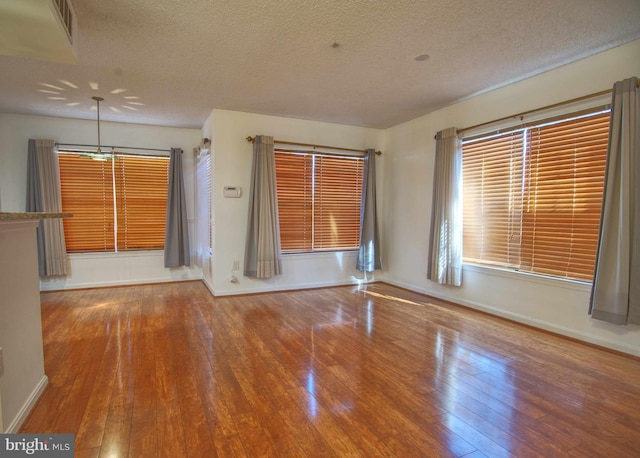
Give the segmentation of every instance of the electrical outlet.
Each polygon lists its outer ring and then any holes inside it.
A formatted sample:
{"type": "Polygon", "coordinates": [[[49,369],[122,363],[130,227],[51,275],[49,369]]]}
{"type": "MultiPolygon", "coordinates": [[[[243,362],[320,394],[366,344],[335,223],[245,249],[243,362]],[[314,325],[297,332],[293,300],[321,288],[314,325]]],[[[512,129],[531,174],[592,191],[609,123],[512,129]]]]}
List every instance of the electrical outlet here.
{"type": "Polygon", "coordinates": [[[2,347],[0,347],[0,348],[0,377],[3,375],[4,371],[3,351],[2,347]]]}
{"type": "Polygon", "coordinates": [[[235,271],[239,270],[239,262],[238,260],[234,260],[232,266],[232,270],[235,271]]]}

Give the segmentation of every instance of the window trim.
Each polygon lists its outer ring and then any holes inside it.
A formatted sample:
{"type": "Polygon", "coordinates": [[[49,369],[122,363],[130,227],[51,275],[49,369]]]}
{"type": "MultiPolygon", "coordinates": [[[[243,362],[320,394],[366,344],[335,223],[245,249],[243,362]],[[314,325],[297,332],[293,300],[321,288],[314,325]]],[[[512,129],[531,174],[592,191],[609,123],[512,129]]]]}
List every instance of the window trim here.
{"type": "MultiPolygon", "coordinates": [[[[112,218],[113,235],[110,231],[104,233],[104,237],[113,236],[111,243],[107,244],[105,249],[75,249],[67,253],[71,255],[112,254],[135,253],[161,253],[164,249],[164,229],[162,237],[162,247],[157,246],[146,248],[138,246],[131,248],[124,248],[122,240],[126,240],[126,233],[119,234],[116,232],[120,226],[126,226],[127,212],[126,208],[120,206],[118,201],[122,200],[127,191],[132,192],[131,187],[127,190],[126,186],[122,180],[124,176],[115,175],[124,169],[119,170],[113,158],[133,159],[134,163],[138,159],[161,160],[166,163],[167,184],[166,191],[168,198],[168,187],[170,163],[168,155],[164,154],[133,153],[128,151],[111,148],[110,151],[101,153],[87,148],[67,148],[59,147],[55,153],[59,155],[76,155],[93,157],[100,154],[102,163],[108,163],[107,167],[111,169],[111,181],[109,194],[112,198],[112,205],[108,207],[112,218]]],[[[135,173],[137,169],[133,168],[133,175],[128,175],[128,179],[141,176],[135,173]]],[[[135,234],[136,226],[130,228],[135,234]]],[[[165,218],[166,220],[166,208],[164,208],[165,218]]],[[[156,236],[154,240],[160,240],[156,236]]],[[[133,240],[137,240],[134,235],[133,240]]]]}
{"type": "MultiPolygon", "coordinates": [[[[364,154],[354,154],[338,153],[327,151],[317,151],[295,150],[280,148],[275,148],[274,153],[277,154],[308,157],[311,157],[310,189],[311,197],[311,218],[310,225],[311,249],[281,249],[281,255],[311,255],[321,253],[338,253],[357,252],[359,248],[360,228],[360,217],[362,202],[359,198],[357,222],[358,221],[357,245],[353,247],[344,246],[340,247],[330,247],[326,248],[313,246],[316,240],[316,193],[319,192],[316,183],[317,178],[316,169],[316,157],[322,157],[360,161],[356,168],[360,169],[359,185],[357,193],[361,196],[362,188],[362,180],[364,176],[364,154]]],[[[282,229],[280,200],[279,202],[278,209],[280,225],[282,229]]],[[[277,181],[277,165],[276,167],[276,183],[277,181]]]]}
{"type": "MultiPolygon", "coordinates": [[[[570,112],[559,113],[552,116],[491,131],[483,132],[475,132],[461,138],[463,144],[490,138],[515,133],[521,130],[523,138],[523,165],[531,157],[528,153],[529,145],[527,139],[528,130],[545,127],[589,117],[602,115],[611,111],[611,106],[607,104],[570,112]]],[[[537,282],[567,285],[577,285],[582,287],[591,284],[592,280],[573,278],[569,278],[538,272],[533,272],[506,265],[475,262],[463,259],[463,266],[471,266],[472,270],[492,272],[492,274],[501,276],[524,275],[537,282]]]]}

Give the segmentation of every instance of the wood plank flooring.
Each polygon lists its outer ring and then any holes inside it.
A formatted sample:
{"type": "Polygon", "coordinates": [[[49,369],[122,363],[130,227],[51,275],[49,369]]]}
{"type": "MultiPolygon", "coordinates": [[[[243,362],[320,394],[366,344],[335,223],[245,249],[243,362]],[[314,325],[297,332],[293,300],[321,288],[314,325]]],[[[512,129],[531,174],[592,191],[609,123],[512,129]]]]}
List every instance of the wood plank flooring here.
{"type": "Polygon", "coordinates": [[[640,456],[640,361],[571,341],[384,284],[373,284],[360,291],[356,286],[214,299],[200,281],[41,294],[47,388],[20,430],[24,433],[75,433],[76,457],[226,457],[241,456],[322,457],[338,456],[449,457],[623,457],[640,456]]]}

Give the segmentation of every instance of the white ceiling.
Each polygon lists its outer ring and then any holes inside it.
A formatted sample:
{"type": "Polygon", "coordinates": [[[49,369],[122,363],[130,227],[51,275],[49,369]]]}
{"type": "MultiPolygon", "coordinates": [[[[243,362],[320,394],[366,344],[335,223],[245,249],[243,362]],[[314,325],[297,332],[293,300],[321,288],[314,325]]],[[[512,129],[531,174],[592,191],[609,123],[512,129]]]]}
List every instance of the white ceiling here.
{"type": "Polygon", "coordinates": [[[513,82],[640,38],[640,0],[378,0],[71,0],[78,19],[77,64],[57,63],[0,55],[0,112],[95,119],[94,95],[102,96],[101,120],[200,128],[213,108],[227,109],[380,128],[384,128],[418,117],[468,96],[513,82]],[[424,62],[413,59],[422,53],[431,56],[424,62]]]}

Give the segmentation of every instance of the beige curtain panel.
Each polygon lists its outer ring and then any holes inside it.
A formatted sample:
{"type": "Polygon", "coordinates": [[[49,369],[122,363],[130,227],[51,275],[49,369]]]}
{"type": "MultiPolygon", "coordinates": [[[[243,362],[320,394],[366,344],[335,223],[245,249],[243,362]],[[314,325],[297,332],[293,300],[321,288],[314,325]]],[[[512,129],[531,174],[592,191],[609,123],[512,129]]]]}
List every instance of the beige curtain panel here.
{"type": "Polygon", "coordinates": [[[282,274],[282,265],[280,249],[280,235],[278,213],[274,145],[273,136],[256,136],[253,145],[253,158],[251,186],[249,196],[249,208],[244,269],[244,276],[265,279],[282,274]]]}
{"type": "MultiPolygon", "coordinates": [[[[59,165],[54,140],[38,140],[30,139],[28,143],[27,184],[27,212],[51,212],[58,213],[62,212],[59,165]]],[[[67,258],[63,222],[58,218],[40,220],[37,232],[39,271],[41,277],[67,276],[67,258]]]]}
{"type": "Polygon", "coordinates": [[[440,284],[455,286],[460,286],[462,282],[462,158],[462,146],[457,134],[456,128],[449,128],[437,133],[436,138],[436,157],[435,161],[432,211],[427,274],[428,279],[440,284]]]}
{"type": "Polygon", "coordinates": [[[172,148],[170,152],[170,162],[168,182],[168,191],[166,213],[166,218],[164,250],[164,264],[166,268],[176,268],[182,266],[190,266],[191,262],[189,237],[188,230],[188,220],[184,182],[182,159],[183,150],[179,148],[172,148]]]}
{"type": "Polygon", "coordinates": [[[615,83],[613,91],[609,140],[599,241],[594,279],[592,286],[590,313],[593,318],[616,324],[640,324],[640,243],[638,243],[640,230],[640,104],[638,78],[636,77],[615,83]]]}
{"type": "Polygon", "coordinates": [[[380,246],[377,220],[375,154],[375,149],[368,149],[364,159],[364,167],[362,191],[361,213],[360,220],[360,243],[356,268],[359,272],[371,272],[382,269],[381,250],[380,246]]]}

